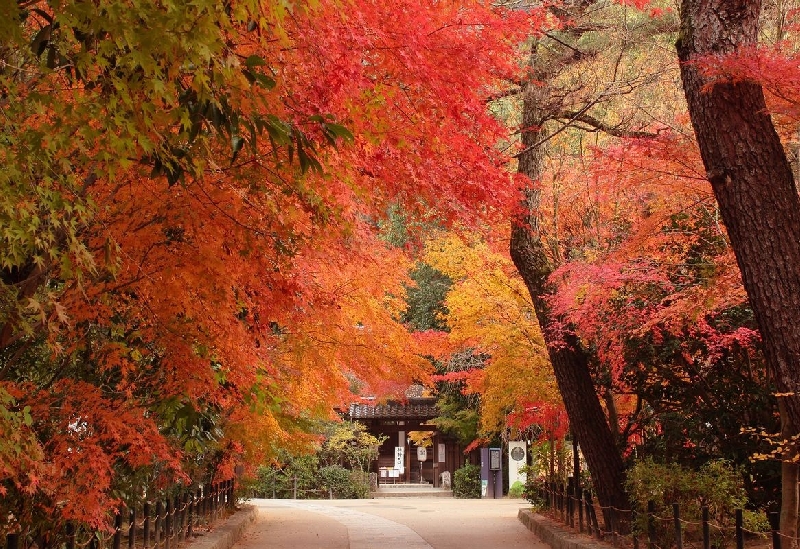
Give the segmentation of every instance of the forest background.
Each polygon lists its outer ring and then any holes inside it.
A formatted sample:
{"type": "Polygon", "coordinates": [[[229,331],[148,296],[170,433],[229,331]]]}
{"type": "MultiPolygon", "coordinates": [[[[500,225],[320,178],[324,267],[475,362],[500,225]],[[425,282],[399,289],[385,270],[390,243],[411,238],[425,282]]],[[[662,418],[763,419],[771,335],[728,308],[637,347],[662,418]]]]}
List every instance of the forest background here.
{"type": "Polygon", "coordinates": [[[788,511],[781,530],[795,537],[797,518],[796,438],[799,335],[791,320],[800,296],[797,252],[800,210],[791,165],[797,158],[798,73],[794,3],[643,0],[508,3],[365,1],[131,3],[0,0],[0,239],[0,532],[31,531],[74,520],[102,528],[117,505],[155,488],[231,478],[237,464],[251,470],[284,452],[312,448],[319,438],[319,422],[358,395],[396,396],[414,380],[440,390],[441,423],[472,443],[494,436],[563,439],[570,419],[602,502],[626,507],[625,471],[640,457],[695,468],[721,458],[736,466],[753,507],[788,511]],[[756,195],[772,188],[787,191],[783,197],[756,195]]]}

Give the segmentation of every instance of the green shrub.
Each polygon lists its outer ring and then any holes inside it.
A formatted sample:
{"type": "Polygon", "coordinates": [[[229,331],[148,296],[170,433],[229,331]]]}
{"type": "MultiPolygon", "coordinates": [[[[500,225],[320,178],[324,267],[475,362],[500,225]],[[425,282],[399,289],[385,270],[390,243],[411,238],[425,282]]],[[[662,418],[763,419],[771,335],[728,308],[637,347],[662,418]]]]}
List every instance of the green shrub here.
{"type": "Polygon", "coordinates": [[[363,499],[369,497],[369,487],[364,480],[364,475],[359,471],[351,471],[338,465],[332,465],[319,469],[318,476],[319,483],[321,490],[336,499],[363,499]]]}
{"type": "Polygon", "coordinates": [[[254,494],[259,497],[286,499],[296,497],[300,499],[310,499],[319,497],[317,486],[317,473],[319,469],[319,463],[317,457],[313,455],[293,456],[285,455],[283,467],[271,466],[263,466],[258,468],[258,477],[251,487],[254,494]]]}
{"type": "Polygon", "coordinates": [[[524,497],[525,489],[525,485],[519,481],[515,481],[509,488],[508,496],[512,498],[520,498],[524,497]]]}
{"type": "MultiPolygon", "coordinates": [[[[681,517],[689,523],[698,523],[702,506],[708,506],[710,521],[724,527],[712,529],[712,546],[724,547],[730,543],[733,533],[731,527],[736,509],[744,509],[748,502],[741,474],[726,460],[711,461],[698,470],[688,469],[673,463],[665,464],[657,463],[649,458],[635,464],[628,472],[626,487],[635,508],[639,511],[634,527],[639,533],[647,533],[647,501],[654,501],[657,517],[672,517],[672,505],[678,503],[681,517]]],[[[744,514],[748,529],[758,531],[769,528],[764,514],[747,510],[744,514]]],[[[666,548],[674,542],[673,528],[657,528],[658,544],[666,548]]],[[[698,532],[687,530],[685,536],[688,541],[698,537],[698,532]]]]}
{"type": "Polygon", "coordinates": [[[481,487],[480,468],[478,465],[466,464],[462,467],[454,472],[453,479],[453,494],[455,498],[478,499],[481,497],[481,487]]]}

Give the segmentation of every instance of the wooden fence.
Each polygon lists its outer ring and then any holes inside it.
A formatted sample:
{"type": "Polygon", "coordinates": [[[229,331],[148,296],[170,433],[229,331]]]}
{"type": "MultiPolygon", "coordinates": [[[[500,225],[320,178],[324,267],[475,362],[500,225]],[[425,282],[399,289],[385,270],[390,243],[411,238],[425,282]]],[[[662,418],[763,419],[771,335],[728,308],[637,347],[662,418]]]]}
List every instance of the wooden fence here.
{"type": "Polygon", "coordinates": [[[707,549],[729,547],[735,543],[736,549],[743,549],[753,547],[781,549],[783,543],[787,548],[797,545],[800,538],[790,538],[781,534],[778,529],[778,513],[771,513],[769,517],[770,530],[766,532],[748,530],[744,525],[744,512],[740,508],[723,521],[711,520],[708,506],[701,506],[697,517],[686,517],[677,502],[657,512],[655,501],[649,501],[646,509],[640,511],[610,507],[602,507],[594,501],[591,492],[574,485],[543,482],[535,486],[535,498],[547,511],[547,516],[571,528],[610,543],[613,547],[639,549],[707,549]],[[602,523],[598,519],[598,513],[601,517],[602,523]]]}
{"type": "Polygon", "coordinates": [[[179,544],[194,537],[199,530],[208,528],[227,511],[233,509],[235,503],[233,479],[205,486],[193,491],[184,491],[179,495],[154,501],[140,501],[131,508],[124,507],[115,511],[112,522],[107,530],[90,530],[79,524],[70,523],[60,532],[39,532],[11,533],[6,536],[4,549],[122,549],[124,543],[128,549],[177,549],[179,544]]]}

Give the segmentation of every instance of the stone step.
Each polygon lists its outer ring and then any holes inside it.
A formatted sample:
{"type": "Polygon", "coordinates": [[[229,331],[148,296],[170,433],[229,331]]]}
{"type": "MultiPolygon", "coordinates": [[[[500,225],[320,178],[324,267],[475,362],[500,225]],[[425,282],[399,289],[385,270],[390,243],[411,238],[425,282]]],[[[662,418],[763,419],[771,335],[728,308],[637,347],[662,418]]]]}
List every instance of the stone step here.
{"type": "Polygon", "coordinates": [[[374,498],[411,497],[421,497],[425,498],[432,497],[453,497],[452,491],[434,487],[430,484],[399,484],[383,484],[379,485],[378,490],[371,493],[374,498]]]}
{"type": "Polygon", "coordinates": [[[428,483],[381,483],[379,486],[380,489],[399,489],[403,490],[408,489],[437,489],[439,488],[434,488],[432,484],[428,483]]]}
{"type": "Polygon", "coordinates": [[[384,491],[372,492],[371,494],[373,498],[452,498],[453,494],[452,491],[447,491],[441,490],[439,491],[384,491]]]}

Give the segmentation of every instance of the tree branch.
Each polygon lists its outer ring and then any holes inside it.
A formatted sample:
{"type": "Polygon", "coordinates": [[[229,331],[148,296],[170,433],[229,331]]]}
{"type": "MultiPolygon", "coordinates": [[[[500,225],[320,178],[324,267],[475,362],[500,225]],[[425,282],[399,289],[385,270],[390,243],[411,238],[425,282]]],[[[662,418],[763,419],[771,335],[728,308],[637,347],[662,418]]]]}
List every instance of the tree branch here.
{"type": "Polygon", "coordinates": [[[566,122],[568,126],[575,122],[579,122],[590,127],[592,131],[599,131],[615,137],[630,138],[640,138],[657,137],[656,133],[637,130],[632,130],[625,128],[620,125],[612,126],[582,111],[562,111],[553,118],[566,122]]]}

